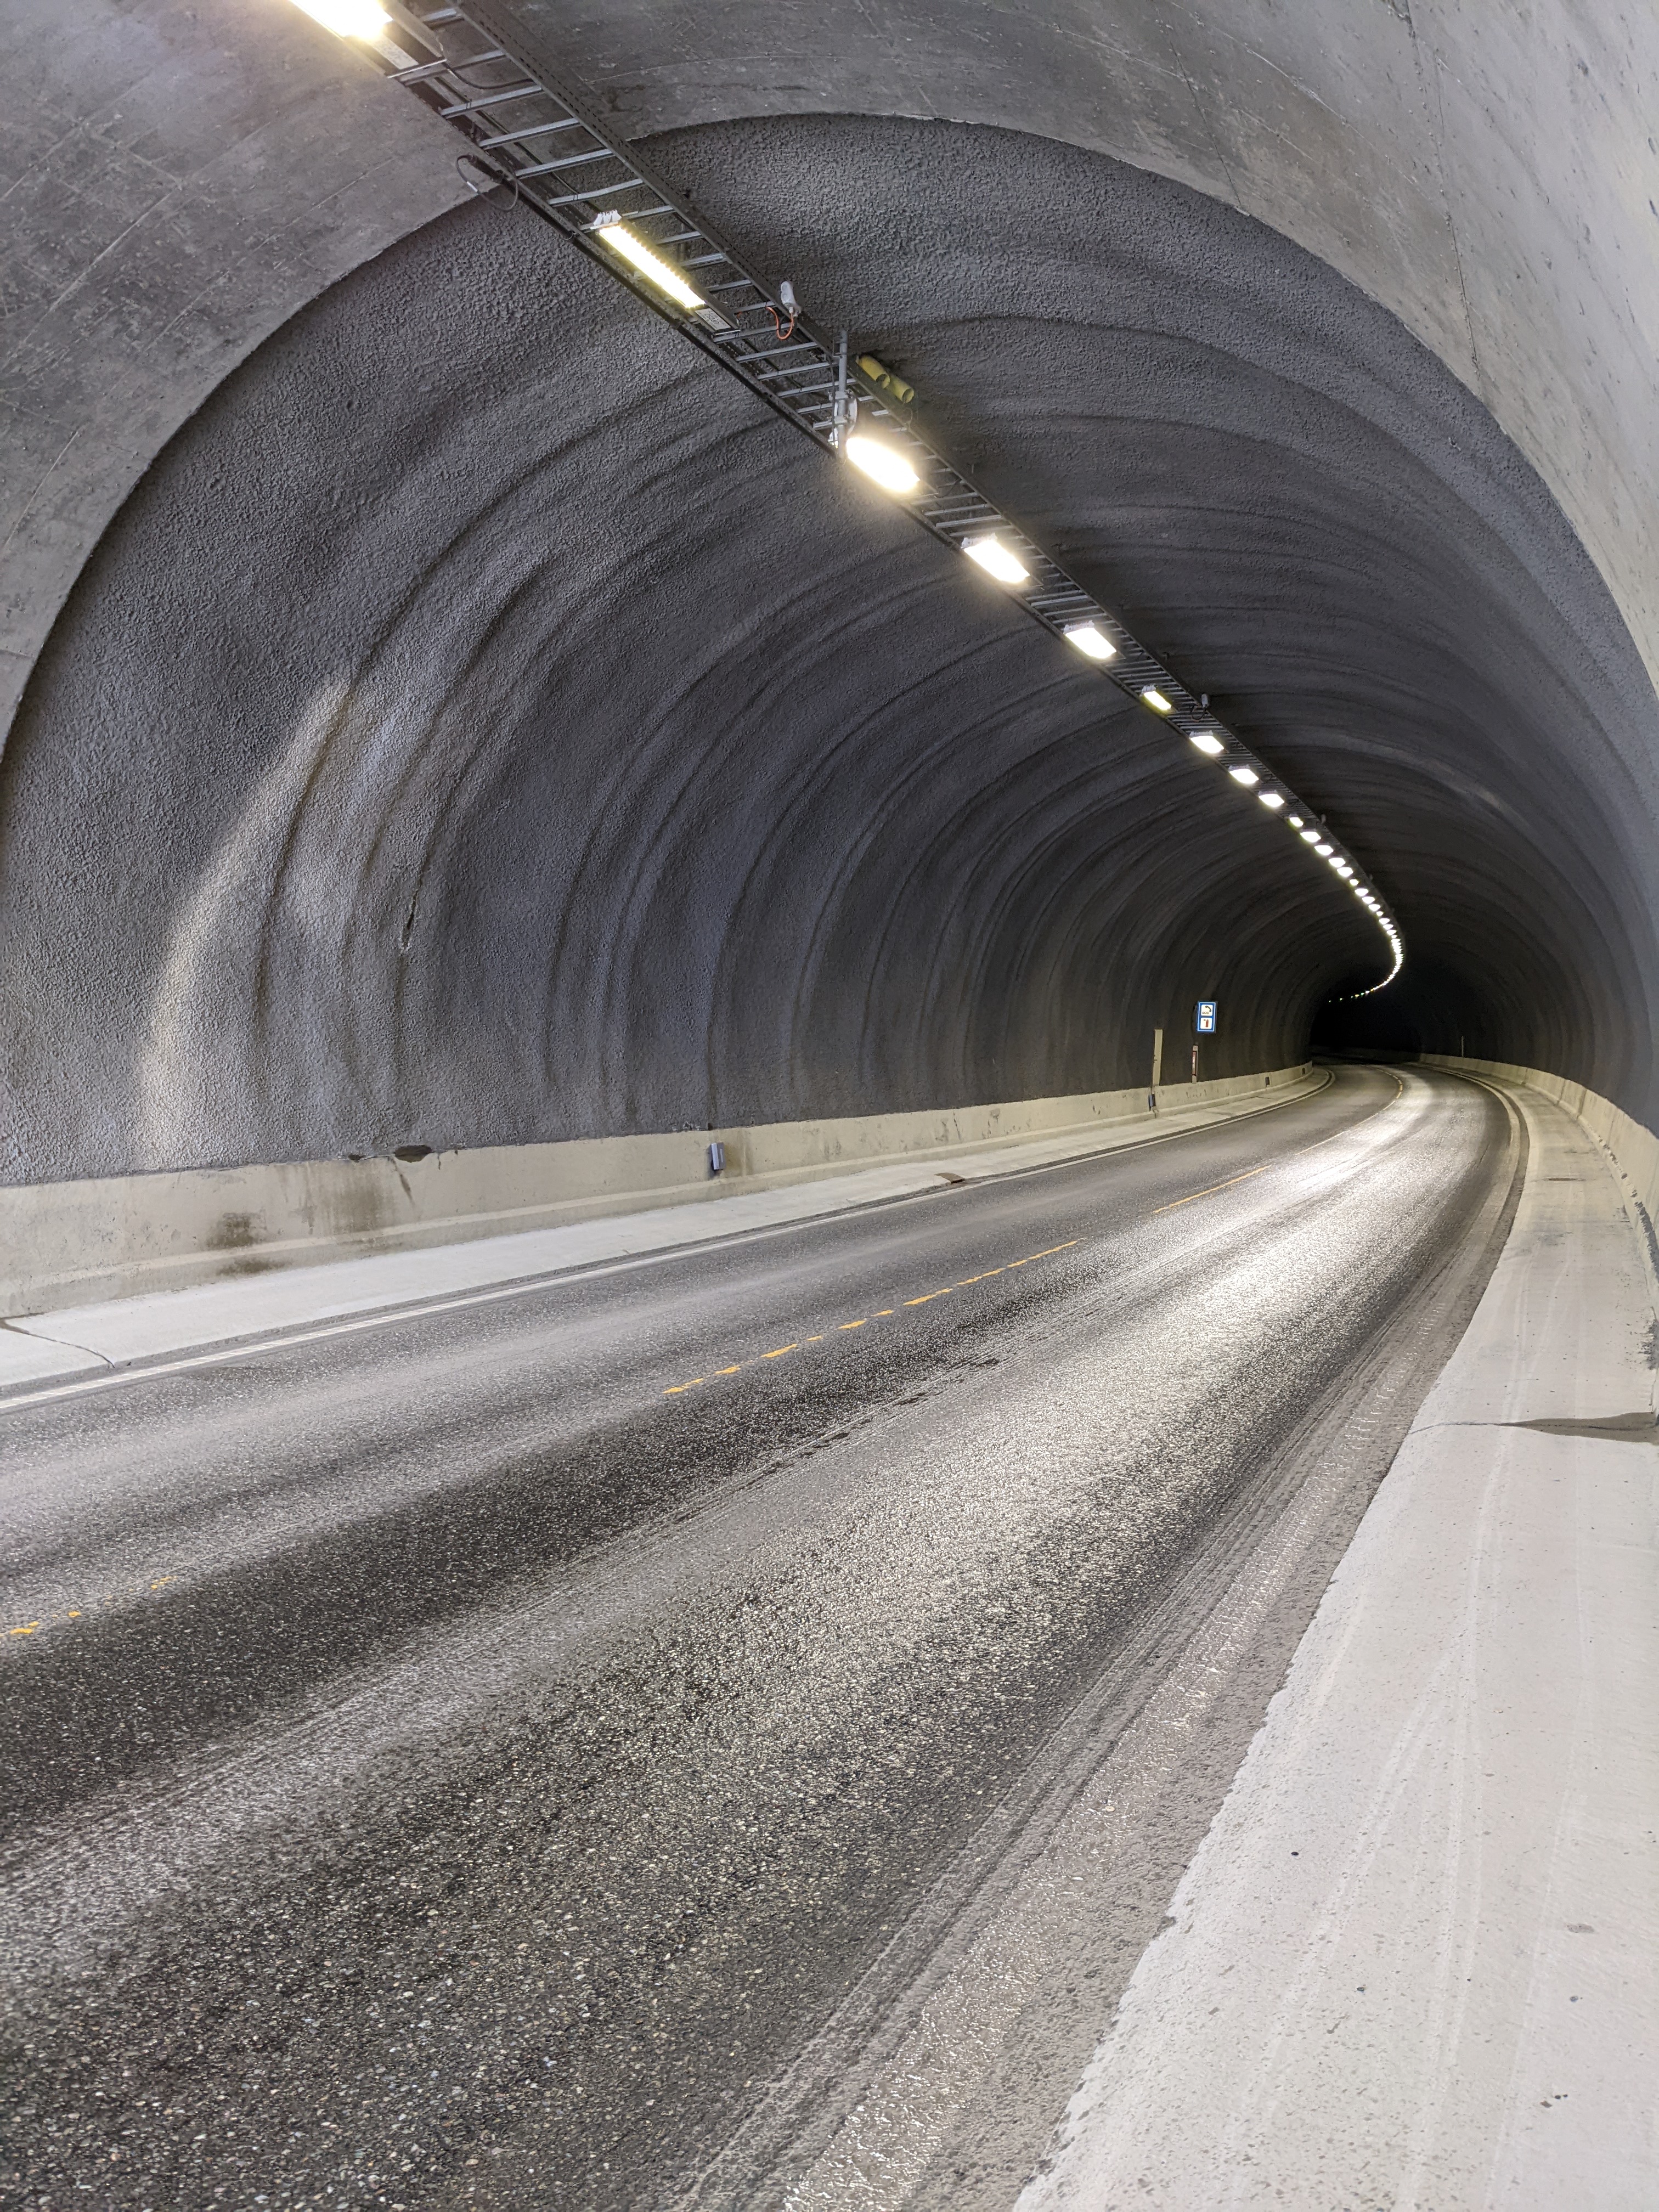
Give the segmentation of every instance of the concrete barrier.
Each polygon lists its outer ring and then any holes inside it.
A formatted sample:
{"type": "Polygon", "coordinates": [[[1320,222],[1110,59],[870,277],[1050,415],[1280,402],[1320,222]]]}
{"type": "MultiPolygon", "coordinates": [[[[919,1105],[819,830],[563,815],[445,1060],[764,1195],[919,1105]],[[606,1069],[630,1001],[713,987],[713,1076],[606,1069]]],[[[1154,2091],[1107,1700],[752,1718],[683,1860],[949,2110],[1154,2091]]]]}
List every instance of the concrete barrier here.
{"type": "Polygon", "coordinates": [[[1419,1062],[1453,1072],[1486,1075],[1535,1090],[1563,1106],[1596,1137],[1612,1156],[1647,1215],[1650,1237],[1659,1215],[1659,1136],[1600,1094],[1553,1073],[1522,1066],[1445,1054],[1422,1054],[1419,1062]]]}
{"type": "MultiPolygon", "coordinates": [[[[16,1315],[82,1304],[339,1257],[445,1243],[809,1181],[858,1165],[962,1152],[1149,1119],[1149,1093],[1141,1088],[896,1115],[682,1131],[405,1156],[263,1164],[0,1188],[0,1314],[16,1315]],[[717,1178],[709,1172],[708,1146],[724,1145],[726,1168],[717,1178]]],[[[1267,1073],[1166,1087],[1157,1095],[1165,1107],[1188,1109],[1291,1085],[1310,1072],[1307,1062],[1267,1073]]]]}

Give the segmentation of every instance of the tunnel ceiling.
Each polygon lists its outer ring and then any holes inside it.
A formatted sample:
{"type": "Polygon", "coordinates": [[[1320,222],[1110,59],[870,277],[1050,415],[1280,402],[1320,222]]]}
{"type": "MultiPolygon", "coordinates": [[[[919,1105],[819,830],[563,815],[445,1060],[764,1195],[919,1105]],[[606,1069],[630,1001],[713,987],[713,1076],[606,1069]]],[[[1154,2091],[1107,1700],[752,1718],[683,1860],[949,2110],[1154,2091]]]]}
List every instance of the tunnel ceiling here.
{"type": "MultiPolygon", "coordinates": [[[[23,704],[0,793],[0,921],[11,951],[7,1164],[23,1178],[896,1109],[1101,1089],[1145,1080],[1157,1026],[1183,1059],[1194,997],[1224,1000],[1211,1074],[1291,1061],[1326,996],[1383,971],[1376,932],[1287,831],[526,214],[483,202],[448,215],[340,283],[230,377],[146,475],[73,593],[23,704]]],[[[1163,179],[1013,132],[836,117],[718,125],[662,139],[655,157],[762,266],[789,271],[822,321],[846,320],[917,383],[931,432],[1325,813],[1382,883],[1438,997],[1482,1042],[1646,1103],[1651,793],[1633,767],[1656,758],[1654,696],[1607,592],[1543,489],[1471,396],[1386,313],[1266,227],[1163,179]]]]}

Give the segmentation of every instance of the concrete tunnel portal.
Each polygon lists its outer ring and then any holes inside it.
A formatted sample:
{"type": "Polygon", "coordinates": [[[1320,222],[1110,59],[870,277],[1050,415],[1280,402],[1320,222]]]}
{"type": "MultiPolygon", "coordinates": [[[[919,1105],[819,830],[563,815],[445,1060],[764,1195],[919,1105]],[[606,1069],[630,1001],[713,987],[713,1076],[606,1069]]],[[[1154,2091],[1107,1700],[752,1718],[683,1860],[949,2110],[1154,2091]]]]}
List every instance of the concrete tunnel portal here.
{"type": "MultiPolygon", "coordinates": [[[[21,2013],[73,2124],[18,2141],[16,2201],[46,2208],[103,2139],[83,2131],[88,2081],[129,2100],[157,2202],[1188,2207],[1238,2053],[1292,2042],[1273,1932],[1311,1773],[1358,1804],[1368,1729],[1439,1742],[1475,1565],[1510,1547],[1489,1742],[1531,1653],[1555,1654],[1526,1756],[1492,1801],[1515,1813],[1628,1771],[1626,1836],[1652,1737],[1571,1644],[1567,1614],[1624,1624],[1637,1600],[1608,1567],[1541,1598],[1537,1559],[1636,1557],[1659,1200],[1659,155],[1643,94],[1659,29],[1618,3],[997,6],[461,1],[453,15],[562,88],[777,294],[911,392],[920,435],[1228,733],[1215,759],[781,414],[601,253],[579,250],[418,98],[289,0],[17,0],[7,393],[0,460],[0,1423],[36,1440],[1,1524],[15,1548],[13,1726],[26,1884],[21,2013]],[[502,1998],[542,1923],[520,1896],[542,1772],[550,1922],[632,1963],[543,2008],[556,2052],[502,1998]],[[1110,1911],[1085,1938],[989,1854],[987,1803],[1062,1869],[1048,1892],[1105,1880],[1067,1825],[1127,1806],[1110,1911]],[[497,2120],[427,2117],[401,2166],[440,1999],[451,1988],[497,2120]],[[1488,1434],[1606,1516],[1591,1542],[1433,1437],[1488,1434]],[[283,2052],[267,2094],[294,2106],[286,2152],[252,2092],[226,2144],[163,2124],[283,2052]],[[817,1346],[909,1346],[856,1384],[781,1383],[817,1346]],[[556,1696],[531,1667],[550,1591],[590,1671],[556,1696]],[[1146,1747],[1213,1644],[1200,1754],[1146,1747]],[[860,1746],[941,1779],[922,1810],[860,1790],[860,1746]],[[126,1872],[84,1873],[82,1814],[120,1826],[126,1872]],[[365,2148],[341,2166],[311,2119],[355,2097],[365,2148]],[[313,1791],[332,1826],[301,1850],[261,1839],[313,1791]],[[1020,2038],[983,2006],[995,1908],[1020,2038]],[[763,1719],[720,1717],[739,1673],[782,1684],[763,1719]],[[65,1990],[105,1973],[115,1994],[77,2045],[65,1990]],[[188,2022],[155,1995],[175,1954],[207,1993],[188,2022]],[[1202,1997],[1237,1957],[1250,1992],[1212,2032],[1202,1997]],[[1020,1322],[956,1317],[994,1278],[1020,1322]]],[[[1392,2203],[1553,2204],[1571,2161],[1408,1992],[1367,2061],[1392,2203]]],[[[1357,2075],[1244,2154],[1266,2075],[1236,2092],[1225,2154],[1297,2193],[1345,2156],[1357,2075]]],[[[1490,1999],[1532,2110],[1566,2062],[1525,2002],[1490,1999]]],[[[1659,2004],[1598,2013],[1592,2075],[1626,2074],[1659,2004]]],[[[1643,2203],[1645,2153],[1596,2106],[1609,2209],[1643,2203]]],[[[1433,1916],[1416,1889],[1385,1898],[1368,1952],[1433,1916]]],[[[1446,1875],[1449,1924],[1525,1948],[1446,1875]]],[[[1587,1941],[1632,1903],[1547,1911],[1587,1941]]],[[[1516,1856],[1495,1886],[1526,1901],[1554,1882],[1516,1856]]]]}

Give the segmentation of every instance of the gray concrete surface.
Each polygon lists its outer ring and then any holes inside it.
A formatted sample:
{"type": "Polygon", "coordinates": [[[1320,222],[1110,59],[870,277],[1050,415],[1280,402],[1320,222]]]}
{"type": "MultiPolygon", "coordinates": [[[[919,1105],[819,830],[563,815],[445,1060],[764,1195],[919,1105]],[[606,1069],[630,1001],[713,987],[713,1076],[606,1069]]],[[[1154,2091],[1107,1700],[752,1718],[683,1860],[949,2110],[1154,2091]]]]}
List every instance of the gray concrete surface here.
{"type": "Polygon", "coordinates": [[[1291,239],[1382,304],[1475,393],[1548,485],[1602,570],[1655,674],[1659,674],[1659,453],[1653,440],[1655,353],[1659,351],[1659,160],[1645,89],[1659,73],[1659,26],[1651,9],[1621,0],[1543,0],[1520,11],[1474,0],[1383,0],[1362,7],[1285,0],[1117,0],[1012,11],[991,0],[901,0],[873,9],[852,0],[785,6],[734,0],[712,13],[692,0],[632,0],[597,17],[556,0],[523,0],[514,12],[637,131],[775,114],[892,114],[1012,129],[1103,153],[1202,191],[1291,239]]]}
{"type": "Polygon", "coordinates": [[[1638,1222],[1644,1214],[1649,1224],[1659,1221],[1659,1137],[1607,1099],[1547,1070],[1458,1055],[1430,1054],[1423,1055],[1423,1063],[1536,1091],[1564,1109],[1589,1132],[1601,1147],[1638,1222]]]}
{"type": "Polygon", "coordinates": [[[161,448],[238,362],[325,285],[465,196],[441,126],[411,103],[394,104],[368,72],[341,64],[339,46],[281,0],[242,6],[12,0],[0,21],[0,52],[12,96],[0,152],[5,288],[0,355],[0,729],[6,726],[62,601],[112,517],[161,448]]]}
{"type": "MultiPolygon", "coordinates": [[[[307,1161],[56,1184],[0,1186],[0,1317],[49,1316],[58,1310],[149,1298],[210,1282],[222,1287],[206,1306],[259,1300],[246,1279],[356,1258],[463,1243],[482,1247],[456,1267],[512,1270],[517,1255],[606,1249],[605,1233],[560,1237],[571,1225],[606,1217],[650,1214],[650,1231],[618,1223],[622,1250],[634,1234],[695,1237],[708,1231],[657,1221],[663,1210],[709,1203],[765,1219],[789,1218],[793,1200],[744,1206],[740,1201],[824,1178],[864,1197],[910,1191],[951,1172],[971,1175],[1015,1166],[1012,1157],[1053,1158],[1271,1106],[1298,1088],[1328,1079],[1306,1065],[1255,1075],[1060,1099],[1034,1099],[927,1114],[808,1121],[386,1158],[307,1161]],[[710,1169],[710,1139],[725,1146],[720,1175],[710,1169]]],[[[860,1201],[826,1190],[809,1211],[860,1201]]],[[[325,1272],[316,1296],[325,1304],[340,1292],[325,1272]]],[[[442,1261],[415,1274],[443,1280],[442,1261]]],[[[9,1346],[0,1335],[0,1375],[5,1372],[9,1346]]]]}
{"type": "Polygon", "coordinates": [[[659,1201],[523,1209],[532,1219],[551,1215],[557,1224],[501,1233],[420,1237],[362,1240],[356,1258],[334,1249],[320,1264],[229,1264],[180,1287],[18,1314],[0,1325],[0,1385],[100,1367],[363,1313],[471,1293],[648,1254],[670,1253],[853,1210],[1170,1140],[1194,1130],[1267,1112],[1325,1086],[1333,1078],[1322,1070],[1279,1090],[1252,1083],[1249,1091],[1107,1126],[1070,1127],[1058,1133],[884,1159],[876,1164],[700,1182],[653,1194],[659,1201]]]}
{"type": "MultiPolygon", "coordinates": [[[[1209,1075],[1287,1065],[1331,987],[1382,973],[1370,921],[1289,831],[719,373],[524,212],[475,204],[380,256],[294,321],[222,386],[146,477],[85,574],[33,680],[0,772],[0,922],[9,955],[0,1168],[15,1182],[920,1110],[1123,1087],[1143,1077],[1156,1028],[1185,1041],[1200,994],[1224,1002],[1209,1075]]],[[[1589,562],[1490,417],[1395,322],[1285,240],[1206,198],[1048,142],[936,125],[808,119],[693,134],[663,155],[732,230],[913,368],[950,444],[1325,805],[1435,933],[1440,912],[1527,1060],[1569,1066],[1639,1110],[1654,1030],[1640,764],[1659,725],[1649,680],[1589,562]]]]}
{"type": "MultiPolygon", "coordinates": [[[[0,785],[0,927],[9,950],[0,1171],[15,1182],[353,1152],[519,1142],[1117,1086],[1200,989],[1228,994],[1224,1073],[1294,1058],[1312,1005],[1370,951],[1217,791],[843,485],[835,487],[550,241],[471,205],[326,289],[408,221],[418,227],[458,191],[443,134],[285,6],[106,11],[85,0],[68,27],[15,19],[11,380],[27,433],[9,444],[14,658],[34,670],[0,785]],[[121,501],[127,501],[35,663],[44,623],[121,501]],[[617,685],[598,666],[621,621],[633,647],[617,685]]],[[[787,261],[820,311],[901,350],[940,432],[1334,815],[1386,881],[1414,951],[1407,1042],[1550,1066],[1652,1123],[1656,708],[1651,689],[1652,150],[1632,101],[1652,30],[1645,13],[1545,7],[1486,37],[1484,10],[1082,11],[1039,21],[960,6],[861,16],[744,9],[523,15],[605,104],[659,136],[655,150],[769,266],[787,261]]]]}
{"type": "Polygon", "coordinates": [[[1074,2100],[1051,2172],[1021,2198],[1023,2212],[1054,2207],[1345,2205],[1634,2212],[1652,2203],[1659,2154],[1650,2086],[1659,2065],[1659,1785],[1654,1362],[1656,1310],[1647,1237],[1589,1133],[1551,1102],[1516,1091],[1531,1135],[1528,1179],[1512,1232],[1469,1330],[1426,1401],[1330,1587],[1258,1736],[1074,2100]]]}
{"type": "Polygon", "coordinates": [[[1103,1159],[993,1182],[380,1330],[305,1340],[50,1403],[3,1404],[5,2063],[1,2171],[9,2201],[40,2209],[82,2183],[122,2206],[662,2204],[709,2181],[718,2202],[1000,2203],[1035,2124],[1058,2118],[1107,2006],[1152,1934],[1415,1402],[1472,1308],[1503,1232],[1519,1156],[1498,1103],[1448,1075],[1352,1073],[1282,1111],[1103,1159]],[[822,2186],[860,2124],[858,2068],[818,2074],[809,2130],[775,2125],[869,2006],[936,1957],[963,1964],[956,2068],[918,2076],[904,2160],[848,2195],[822,2186]],[[1091,1808],[1097,1832],[1071,1892],[1035,1897],[1019,1879],[1031,1848],[1091,1808]],[[1018,1936],[1018,1972],[988,2008],[970,1966],[989,1915],[1018,1936]],[[1007,2129],[962,2151],[954,2138],[1001,2100],[1007,2129]]]}

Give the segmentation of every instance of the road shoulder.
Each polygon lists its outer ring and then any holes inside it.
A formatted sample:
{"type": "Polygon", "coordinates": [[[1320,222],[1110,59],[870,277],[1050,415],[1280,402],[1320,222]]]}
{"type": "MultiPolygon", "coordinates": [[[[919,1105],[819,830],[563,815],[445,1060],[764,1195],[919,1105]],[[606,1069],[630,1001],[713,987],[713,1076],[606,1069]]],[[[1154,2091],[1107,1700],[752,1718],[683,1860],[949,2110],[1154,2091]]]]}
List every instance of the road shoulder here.
{"type": "Polygon", "coordinates": [[[1594,2200],[1601,2212],[1650,2205],[1656,2155],[1650,2084],[1659,2071],[1659,1747],[1652,1719],[1656,1697],[1653,1285],[1638,1234],[1595,1139],[1556,1105],[1517,1090],[1533,1149],[1514,1228],[1468,1334],[1426,1401],[1300,1645],[1288,1677],[1072,2103],[1050,2168],[1024,2192],[1022,2212],[1061,2205],[1552,2206],[1594,2200]]]}

